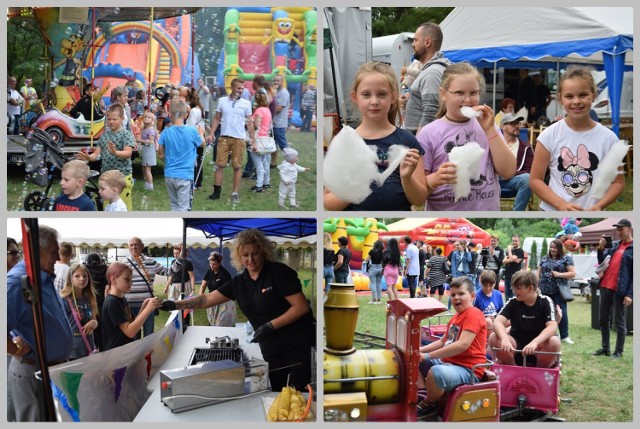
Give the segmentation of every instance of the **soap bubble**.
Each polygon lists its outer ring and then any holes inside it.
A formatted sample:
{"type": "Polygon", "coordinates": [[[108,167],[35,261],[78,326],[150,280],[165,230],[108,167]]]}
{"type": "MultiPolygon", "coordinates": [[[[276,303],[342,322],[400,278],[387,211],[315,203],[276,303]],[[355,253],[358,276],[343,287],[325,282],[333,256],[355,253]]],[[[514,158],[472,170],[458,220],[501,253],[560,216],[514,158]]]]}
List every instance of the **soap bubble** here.
{"type": "Polygon", "coordinates": [[[115,7],[113,10],[113,14],[118,15],[120,13],[121,9],[119,7],[115,7]]]}
{"type": "Polygon", "coordinates": [[[47,169],[45,168],[41,168],[38,170],[38,174],[40,174],[42,176],[46,176],[47,174],[47,169]]]}
{"type": "Polygon", "coordinates": [[[42,63],[40,66],[39,64],[39,69],[40,71],[44,70],[44,66],[42,63]]]}
{"type": "Polygon", "coordinates": [[[25,181],[29,181],[31,180],[31,176],[30,174],[26,174],[25,177],[25,181]]]}
{"type": "Polygon", "coordinates": [[[71,35],[73,31],[71,27],[67,27],[65,30],[65,34],[67,35],[71,35]]]}
{"type": "Polygon", "coordinates": [[[22,21],[21,25],[22,27],[26,27],[27,26],[27,22],[26,21],[22,21]]]}
{"type": "Polygon", "coordinates": [[[39,167],[41,168],[45,167],[45,163],[46,162],[42,161],[39,163],[39,167]]]}

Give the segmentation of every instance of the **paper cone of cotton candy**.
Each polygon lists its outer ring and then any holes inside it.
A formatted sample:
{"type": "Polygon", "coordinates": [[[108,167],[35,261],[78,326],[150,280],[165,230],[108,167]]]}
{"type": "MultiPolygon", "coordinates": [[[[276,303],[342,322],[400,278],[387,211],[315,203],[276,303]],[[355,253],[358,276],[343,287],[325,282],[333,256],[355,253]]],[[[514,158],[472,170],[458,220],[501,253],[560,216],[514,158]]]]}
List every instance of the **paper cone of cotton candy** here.
{"type": "Polygon", "coordinates": [[[359,203],[365,200],[371,193],[370,184],[379,177],[378,168],[376,163],[378,159],[375,147],[367,145],[361,137],[350,126],[345,126],[333,139],[325,156],[323,165],[324,177],[324,186],[338,198],[349,203],[359,203]]]}
{"type": "Polygon", "coordinates": [[[599,174],[594,178],[592,194],[592,199],[597,200],[601,199],[605,194],[612,182],[616,179],[617,175],[624,173],[618,168],[624,165],[623,161],[629,149],[628,143],[624,140],[620,140],[612,145],[609,151],[602,160],[598,166],[599,174]]]}
{"type": "Polygon", "coordinates": [[[451,185],[454,191],[455,199],[455,203],[462,198],[468,196],[471,190],[471,180],[478,180],[481,172],[481,161],[486,151],[476,142],[469,142],[462,146],[457,146],[453,148],[449,154],[449,161],[456,164],[456,184],[451,185]]]}

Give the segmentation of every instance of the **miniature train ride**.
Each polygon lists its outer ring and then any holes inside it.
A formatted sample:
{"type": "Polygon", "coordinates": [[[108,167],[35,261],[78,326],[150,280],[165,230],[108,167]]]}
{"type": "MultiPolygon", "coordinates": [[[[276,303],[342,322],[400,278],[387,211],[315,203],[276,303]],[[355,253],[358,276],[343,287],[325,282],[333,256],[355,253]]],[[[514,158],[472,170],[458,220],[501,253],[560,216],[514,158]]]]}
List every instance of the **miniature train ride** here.
{"type": "MultiPolygon", "coordinates": [[[[353,284],[332,284],[324,305],[326,344],[324,351],[324,421],[416,421],[418,365],[422,358],[419,349],[424,338],[441,336],[446,326],[439,323],[421,327],[421,322],[446,310],[446,306],[434,298],[400,299],[387,302],[386,333],[386,344],[384,349],[356,350],[353,343],[359,308],[353,284]]],[[[556,417],[559,405],[560,353],[553,353],[558,357],[553,368],[540,368],[528,366],[510,366],[488,361],[484,366],[490,367],[495,376],[478,382],[459,386],[440,399],[438,420],[448,421],[563,420],[556,417]]]]}

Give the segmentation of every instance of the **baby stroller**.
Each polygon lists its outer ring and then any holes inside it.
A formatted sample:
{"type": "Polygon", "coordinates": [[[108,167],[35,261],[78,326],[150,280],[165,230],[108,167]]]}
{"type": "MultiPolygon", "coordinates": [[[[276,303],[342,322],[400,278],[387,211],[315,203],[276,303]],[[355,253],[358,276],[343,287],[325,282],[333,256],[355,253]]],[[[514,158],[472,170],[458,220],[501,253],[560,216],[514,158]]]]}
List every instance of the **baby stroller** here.
{"type": "MultiPolygon", "coordinates": [[[[26,180],[45,188],[44,191],[33,191],[26,196],[23,205],[25,211],[45,211],[52,210],[55,197],[49,195],[52,185],[61,179],[61,172],[64,165],[69,159],[47,132],[37,128],[33,128],[32,132],[28,134],[27,152],[25,158],[25,164],[26,180]]],[[[99,189],[94,179],[100,173],[92,170],[85,187],[85,194],[95,202],[97,210],[103,210],[103,201],[99,194],[99,189]]]]}

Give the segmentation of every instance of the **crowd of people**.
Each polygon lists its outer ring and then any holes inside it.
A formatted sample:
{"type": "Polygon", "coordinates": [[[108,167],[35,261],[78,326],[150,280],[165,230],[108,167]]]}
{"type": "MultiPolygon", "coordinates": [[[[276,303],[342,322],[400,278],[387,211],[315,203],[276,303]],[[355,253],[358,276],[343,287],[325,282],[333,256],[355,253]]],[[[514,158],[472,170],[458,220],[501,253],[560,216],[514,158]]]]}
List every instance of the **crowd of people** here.
{"type": "Polygon", "coordinates": [[[40,421],[35,374],[38,342],[43,340],[47,353],[43,360],[50,366],[123,346],[154,332],[154,318],[159,310],[206,308],[210,326],[235,326],[237,315],[235,302],[256,329],[252,341],[259,344],[263,357],[273,369],[286,367],[287,371],[269,371],[272,390],[279,391],[287,384],[302,390],[311,382],[311,349],[316,346],[315,321],[309,302],[303,294],[300,279],[294,270],[277,261],[274,246],[261,231],[254,229],[243,230],[236,235],[231,253],[233,264],[240,274],[234,277],[222,266],[223,256],[215,251],[209,256],[210,268],[205,275],[199,291],[195,290],[193,267],[181,245],[174,245],[174,261],[167,268],[153,258],[143,254],[144,244],[139,237],[129,239],[130,257],[107,265],[103,257],[95,253],[88,254],[84,263],[74,262],[75,248],[71,242],[59,242],[56,230],[40,225],[38,255],[40,261],[43,323],[46,328],[45,338],[36,338],[38,330],[34,323],[31,306],[23,296],[21,277],[26,274],[27,267],[18,244],[13,238],[7,238],[7,286],[8,420],[21,422],[40,421]],[[156,274],[169,276],[164,290],[168,297],[162,302],[153,291],[156,274]]]}
{"type": "MultiPolygon", "coordinates": [[[[195,86],[168,85],[157,89],[153,83],[146,89],[138,88],[133,80],[114,88],[98,88],[94,82],[84,82],[83,95],[67,113],[74,118],[105,121],[104,131],[93,148],[76,153],[75,158],[86,163],[100,161],[101,176],[110,171],[109,182],[99,190],[107,211],[129,211],[133,210],[132,193],[134,183],[132,159],[140,156],[145,191],[154,191],[153,171],[160,159],[164,159],[164,177],[171,211],[190,211],[195,190],[201,189],[203,178],[213,164],[214,187],[209,199],[221,199],[225,168],[230,167],[233,171],[229,198],[234,206],[240,202],[239,191],[241,178],[256,180],[251,192],[262,193],[270,189],[270,170],[277,168],[280,176],[277,200],[281,209],[297,208],[296,185],[298,174],[311,169],[298,165],[298,153],[287,141],[287,133],[291,125],[292,102],[283,75],[276,75],[271,83],[262,75],[256,75],[250,86],[238,77],[232,80],[229,94],[222,88],[209,89],[201,77],[195,86]],[[102,96],[111,89],[111,104],[106,108],[102,96]],[[268,152],[259,144],[266,140],[276,141],[268,152]],[[213,160],[204,163],[204,156],[212,150],[213,160]],[[278,165],[278,152],[282,153],[284,160],[278,165]]],[[[90,172],[79,165],[72,165],[63,172],[70,178],[63,178],[62,191],[52,207],[57,211],[96,211],[95,203],[83,192],[90,172]]],[[[11,76],[8,81],[8,113],[17,130],[17,120],[28,101],[36,97],[28,78],[21,92],[15,91],[16,79],[11,76]]],[[[305,84],[302,91],[301,115],[303,132],[310,132],[316,104],[316,86],[305,84]]]]}
{"type": "Polygon", "coordinates": [[[551,97],[539,74],[523,69],[517,101],[506,97],[498,114],[481,101],[486,89],[485,78],[477,68],[466,62],[452,64],[440,50],[444,35],[436,23],[423,23],[415,30],[413,42],[413,60],[401,82],[402,90],[392,66],[378,61],[363,64],[356,73],[351,91],[352,102],[363,118],[354,131],[377,153],[377,166],[381,174],[396,160],[398,166],[382,182],[372,181],[367,199],[348,200],[344,192],[338,197],[335,189],[325,189],[324,205],[327,210],[353,210],[500,211],[501,195],[515,198],[513,210],[520,211],[532,207],[532,192],[540,199],[540,210],[549,211],[584,210],[603,210],[616,201],[624,187],[624,174],[609,176],[602,162],[618,139],[614,132],[590,117],[591,108],[598,93],[591,69],[585,66],[571,65],[559,76],[557,96],[566,113],[539,134],[535,147],[520,139],[520,130],[525,121],[534,122],[546,113],[551,97]],[[611,182],[602,195],[594,193],[594,183],[611,177],[611,182]],[[394,160],[394,145],[407,148],[402,159],[394,160]],[[516,107],[527,113],[523,116],[516,113],[516,107]]]}
{"type": "MultiPolygon", "coordinates": [[[[423,359],[419,366],[417,419],[428,420],[437,416],[441,396],[457,386],[484,377],[485,369],[477,367],[474,373],[470,368],[490,358],[507,365],[522,365],[525,359],[528,366],[551,367],[558,361],[554,353],[560,351],[562,343],[569,345],[576,344],[569,335],[570,320],[566,297],[562,291],[576,275],[575,262],[565,246],[568,242],[557,238],[550,241],[547,254],[543,254],[536,269],[527,269],[527,256],[521,246],[520,237],[515,234],[505,249],[500,246],[498,236],[492,235],[488,247],[463,240],[455,241],[453,250],[445,256],[441,247],[433,247],[421,241],[413,241],[410,236],[403,237],[404,251],[400,250],[396,237],[374,242],[364,264],[363,272],[368,274],[371,297],[369,304],[381,304],[382,277],[385,281],[389,300],[398,299],[397,280],[402,274],[410,298],[432,297],[443,301],[445,290],[449,291],[446,301],[455,313],[447,325],[447,333],[439,340],[420,347],[423,359]],[[501,280],[504,287],[504,296],[500,289],[501,280]]],[[[632,278],[633,239],[631,222],[625,218],[614,224],[619,240],[611,243],[603,236],[596,247],[600,274],[600,312],[599,323],[603,345],[592,355],[622,358],[626,333],[626,312],[633,301],[632,278]],[[610,345],[611,318],[617,333],[613,354],[610,345]]],[[[348,279],[351,254],[346,237],[339,237],[339,252],[334,252],[330,234],[324,233],[324,277],[327,293],[332,282],[345,283],[348,279]]]]}

